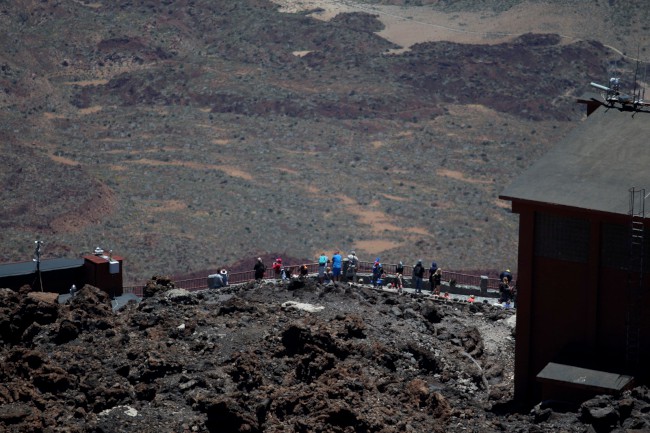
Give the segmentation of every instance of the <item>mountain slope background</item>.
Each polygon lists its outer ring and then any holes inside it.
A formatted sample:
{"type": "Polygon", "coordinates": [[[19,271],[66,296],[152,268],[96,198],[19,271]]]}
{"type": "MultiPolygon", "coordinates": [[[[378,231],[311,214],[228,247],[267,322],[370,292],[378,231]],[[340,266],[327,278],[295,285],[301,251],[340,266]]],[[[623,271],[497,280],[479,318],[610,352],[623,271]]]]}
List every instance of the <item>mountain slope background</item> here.
{"type": "Polygon", "coordinates": [[[0,1],[0,23],[3,29],[0,50],[0,137],[1,261],[30,260],[36,238],[45,241],[44,258],[80,256],[100,246],[126,257],[126,284],[141,282],[153,274],[188,274],[234,264],[247,257],[276,253],[300,260],[312,259],[322,251],[355,249],[363,261],[380,256],[384,262],[436,260],[445,270],[516,268],[518,219],[497,196],[502,189],[584,117],[584,109],[574,102],[591,81],[603,81],[615,69],[630,83],[635,71],[634,56],[645,57],[649,13],[642,0],[622,3],[611,1],[482,1],[360,2],[176,1],[0,1]]]}

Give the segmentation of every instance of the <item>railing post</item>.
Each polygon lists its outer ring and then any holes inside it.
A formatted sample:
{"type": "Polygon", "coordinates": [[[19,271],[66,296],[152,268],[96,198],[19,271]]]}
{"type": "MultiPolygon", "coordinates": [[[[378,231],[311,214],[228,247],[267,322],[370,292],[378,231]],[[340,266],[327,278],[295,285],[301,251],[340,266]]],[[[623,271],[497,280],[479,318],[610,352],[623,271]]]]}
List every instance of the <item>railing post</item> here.
{"type": "Polygon", "coordinates": [[[479,277],[481,278],[480,283],[480,295],[484,297],[485,296],[487,295],[488,287],[488,276],[482,275],[479,277]]]}

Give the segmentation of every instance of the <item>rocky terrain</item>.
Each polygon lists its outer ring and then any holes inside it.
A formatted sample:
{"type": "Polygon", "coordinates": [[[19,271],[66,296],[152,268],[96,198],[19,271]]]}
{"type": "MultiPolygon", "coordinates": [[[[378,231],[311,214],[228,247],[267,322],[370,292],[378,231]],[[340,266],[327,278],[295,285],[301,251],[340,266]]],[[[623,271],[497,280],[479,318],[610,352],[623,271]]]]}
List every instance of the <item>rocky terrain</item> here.
{"type": "Polygon", "coordinates": [[[176,288],[168,278],[158,277],[148,283],[143,300],[113,313],[110,298],[92,286],[85,286],[67,304],[57,305],[51,295],[25,291],[0,290],[0,430],[8,432],[347,432],[571,432],[648,431],[650,427],[650,390],[639,387],[620,397],[597,397],[576,408],[538,405],[531,411],[512,402],[514,312],[493,305],[444,302],[348,284],[321,285],[312,281],[262,282],[192,293],[176,288]]]}
{"type": "Polygon", "coordinates": [[[154,273],[177,275],[208,271],[250,257],[273,253],[313,260],[321,251],[356,250],[363,260],[379,256],[388,263],[436,259],[446,270],[516,268],[517,218],[497,196],[503,188],[585,116],[574,102],[592,80],[605,80],[613,67],[631,78],[634,62],[606,45],[646,54],[641,36],[648,21],[644,0],[626,2],[625,8],[612,1],[581,2],[498,0],[405,2],[338,2],[347,8],[324,21],[317,6],[308,11],[262,0],[66,1],[17,0],[0,2],[0,24],[4,30],[0,47],[0,193],[1,261],[31,260],[34,239],[44,240],[43,258],[78,257],[99,246],[126,257],[126,284],[141,284],[154,273]],[[414,33],[439,35],[404,46],[393,41],[396,22],[384,24],[386,16],[410,25],[414,33]],[[512,33],[495,38],[494,25],[512,33]],[[577,28],[574,39],[560,33],[577,28]]]}

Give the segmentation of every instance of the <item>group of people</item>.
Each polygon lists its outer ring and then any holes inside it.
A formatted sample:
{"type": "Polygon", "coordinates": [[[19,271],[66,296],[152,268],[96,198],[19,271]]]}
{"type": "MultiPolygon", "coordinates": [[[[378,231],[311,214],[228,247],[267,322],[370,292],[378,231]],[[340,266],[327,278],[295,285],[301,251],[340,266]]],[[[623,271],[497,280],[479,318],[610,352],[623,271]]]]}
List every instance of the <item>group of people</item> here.
{"type": "MultiPolygon", "coordinates": [[[[330,259],[323,251],[318,258],[318,279],[320,283],[337,282],[343,279],[357,283],[357,273],[359,266],[359,260],[354,250],[345,258],[337,249],[330,259]]],[[[294,276],[305,277],[309,274],[307,265],[303,264],[295,275],[292,268],[283,264],[282,258],[278,257],[273,263],[271,268],[276,279],[281,280],[289,279],[294,276]]],[[[434,261],[429,269],[429,280],[432,294],[440,296],[440,288],[442,281],[442,271],[434,261]]],[[[371,282],[374,287],[385,285],[387,281],[385,271],[378,256],[373,264],[371,282]]],[[[425,270],[421,259],[414,265],[412,277],[417,294],[421,293],[422,289],[425,270]]],[[[404,287],[404,266],[401,260],[396,268],[395,279],[389,284],[401,293],[404,287]]],[[[267,268],[259,257],[254,267],[255,280],[263,279],[267,268]]]]}
{"type": "MultiPolygon", "coordinates": [[[[294,274],[293,268],[289,266],[284,266],[282,262],[282,258],[278,257],[273,263],[271,268],[277,280],[284,280],[292,278],[294,274]]],[[[254,278],[258,281],[263,279],[267,269],[261,258],[257,258],[256,264],[254,266],[254,278]]],[[[297,272],[300,277],[307,277],[310,271],[305,263],[299,267],[297,272]]]]}
{"type": "Polygon", "coordinates": [[[328,283],[332,281],[340,281],[341,275],[342,273],[343,259],[339,251],[335,251],[330,261],[326,254],[322,252],[318,260],[318,278],[320,283],[328,283]]]}
{"type": "MultiPolygon", "coordinates": [[[[359,265],[359,260],[355,252],[351,251],[347,257],[343,257],[337,250],[330,259],[325,253],[321,253],[318,260],[318,280],[322,283],[337,282],[343,280],[357,282],[357,272],[359,265]]],[[[513,277],[512,272],[508,269],[501,273],[499,277],[501,282],[499,287],[500,295],[499,302],[507,305],[516,302],[516,291],[512,281],[513,277]]],[[[279,256],[273,263],[271,268],[277,280],[283,280],[295,277],[307,278],[309,270],[306,264],[301,265],[296,274],[292,268],[283,264],[279,256]]],[[[441,295],[440,291],[442,283],[442,270],[434,260],[428,270],[428,275],[431,293],[435,297],[449,297],[448,293],[441,295]]],[[[426,269],[421,259],[413,266],[412,277],[415,293],[422,293],[423,286],[426,269]]],[[[374,287],[385,285],[387,280],[385,271],[378,256],[373,263],[371,282],[374,287]]],[[[403,293],[404,283],[404,266],[401,260],[396,267],[395,276],[389,286],[396,288],[399,293],[403,293]]],[[[266,267],[259,257],[254,267],[255,280],[260,280],[264,278],[266,267]]]]}
{"type": "MultiPolygon", "coordinates": [[[[319,282],[324,283],[335,281],[337,282],[344,278],[357,282],[357,270],[359,265],[359,261],[354,250],[345,258],[337,250],[330,259],[325,253],[321,253],[318,262],[318,278],[319,282]]],[[[274,260],[271,269],[276,279],[281,280],[289,279],[295,276],[304,278],[310,273],[307,264],[300,265],[296,274],[292,267],[284,265],[281,258],[279,257],[274,260]]],[[[267,269],[260,257],[253,268],[255,280],[259,280],[263,279],[267,269]]]]}
{"type": "MultiPolygon", "coordinates": [[[[432,262],[431,268],[429,270],[429,280],[431,284],[431,290],[433,294],[440,295],[440,287],[442,280],[442,270],[437,266],[436,262],[432,262]]],[[[374,262],[372,269],[372,273],[371,282],[374,287],[381,286],[386,283],[386,274],[382,265],[379,257],[377,257],[374,262]]],[[[422,289],[425,269],[420,259],[413,268],[412,278],[417,293],[422,293],[422,289]]],[[[404,286],[404,266],[401,260],[396,267],[395,277],[393,281],[390,285],[398,290],[399,293],[402,293],[404,286]]]]}
{"type": "MultiPolygon", "coordinates": [[[[432,295],[436,296],[440,296],[440,289],[442,282],[442,269],[438,267],[437,263],[433,261],[428,271],[430,287],[432,295]]],[[[416,293],[422,293],[422,288],[424,279],[425,269],[421,259],[419,259],[413,269],[413,280],[416,293]]],[[[399,267],[404,268],[401,261],[399,267]]]]}

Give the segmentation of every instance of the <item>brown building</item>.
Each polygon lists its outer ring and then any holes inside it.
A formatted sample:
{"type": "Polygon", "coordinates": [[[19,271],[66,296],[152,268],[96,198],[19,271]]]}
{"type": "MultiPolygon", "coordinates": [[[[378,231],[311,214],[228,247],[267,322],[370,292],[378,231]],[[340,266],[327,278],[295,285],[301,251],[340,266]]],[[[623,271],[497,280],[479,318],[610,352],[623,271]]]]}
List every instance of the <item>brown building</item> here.
{"type": "Polygon", "coordinates": [[[86,255],[81,259],[45,259],[40,262],[40,275],[37,271],[36,262],[25,262],[0,264],[0,288],[9,288],[16,291],[25,285],[29,285],[35,290],[40,290],[62,294],[68,294],[73,283],[79,289],[86,284],[92,285],[108,293],[112,298],[123,294],[123,257],[114,255],[108,256],[102,251],[95,254],[86,255]]]}
{"type": "Polygon", "coordinates": [[[592,393],[617,390],[628,384],[631,375],[636,382],[648,381],[648,370],[640,367],[650,365],[649,315],[645,312],[649,301],[650,234],[644,208],[645,196],[650,190],[650,113],[600,105],[586,98],[591,114],[565,138],[503,191],[500,198],[512,201],[512,212],[519,214],[518,288],[515,369],[515,398],[521,401],[536,402],[543,398],[553,398],[552,391],[592,393]]]}

